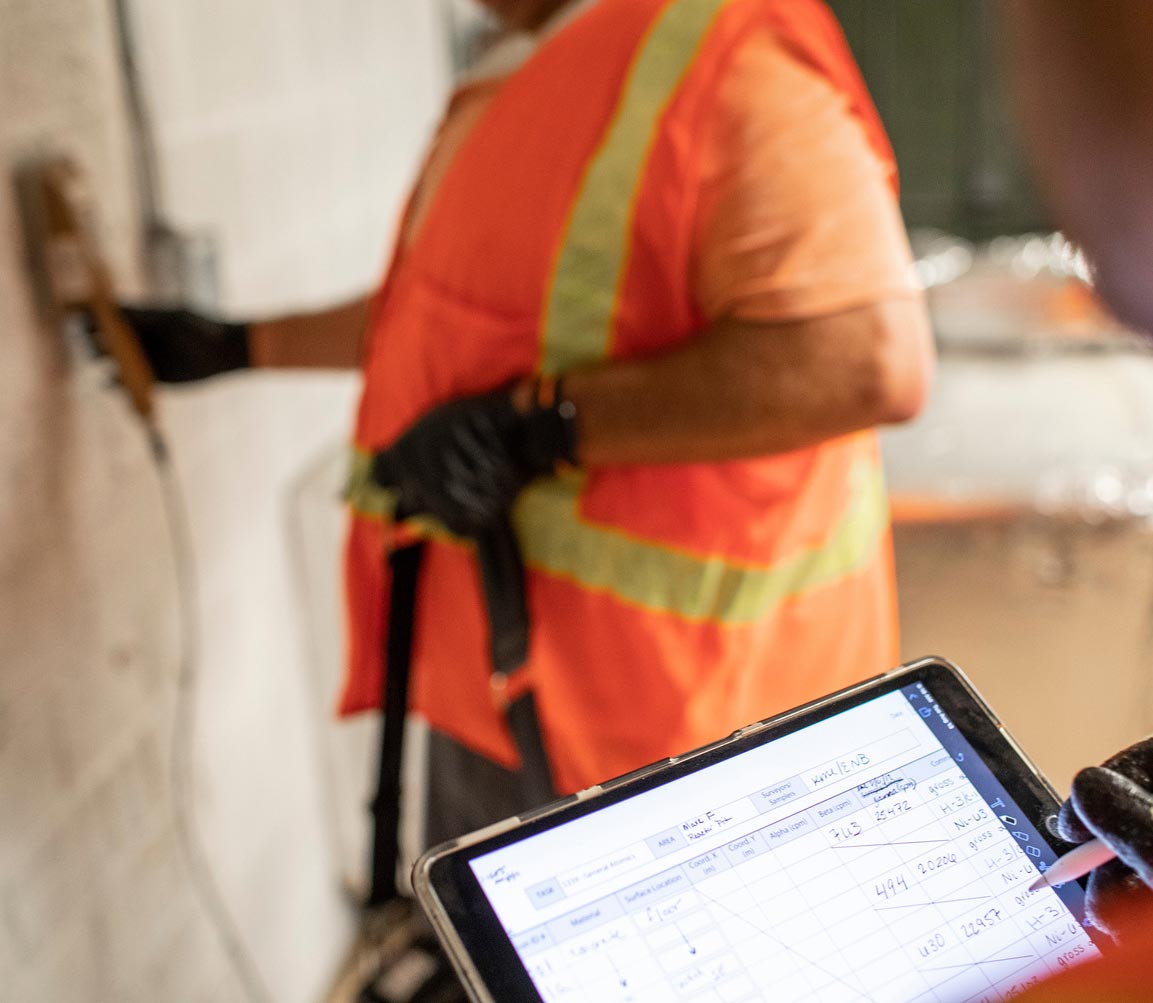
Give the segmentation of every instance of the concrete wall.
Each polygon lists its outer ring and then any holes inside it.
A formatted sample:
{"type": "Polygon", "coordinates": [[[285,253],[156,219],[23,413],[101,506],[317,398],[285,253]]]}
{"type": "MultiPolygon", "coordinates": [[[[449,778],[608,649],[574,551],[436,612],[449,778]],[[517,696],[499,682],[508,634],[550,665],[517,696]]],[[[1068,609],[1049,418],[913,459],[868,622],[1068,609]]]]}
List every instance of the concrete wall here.
{"type": "Polygon", "coordinates": [[[1146,355],[1063,355],[1054,350],[1001,356],[943,355],[932,400],[917,421],[883,435],[890,487],[898,497],[931,500],[941,516],[934,521],[898,525],[895,537],[905,659],[937,653],[961,664],[1015,736],[1057,787],[1066,791],[1074,773],[1153,730],[1153,531],[1153,359],[1146,355]]]}
{"type": "MultiPolygon", "coordinates": [[[[11,187],[0,183],[0,796],[0,999],[53,1001],[247,1000],[194,883],[179,843],[170,773],[181,632],[177,571],[157,477],[137,428],[99,366],[77,364],[33,316],[11,187]]],[[[369,764],[353,738],[330,722],[331,680],[318,681],[301,641],[297,585],[286,542],[291,490],[314,458],[344,436],[357,386],[351,374],[245,376],[162,397],[161,408],[183,487],[199,573],[200,653],[190,797],[195,825],[225,903],[274,1000],[302,1002],[319,998],[347,944],[352,919],[340,883],[333,796],[324,776],[360,769],[347,791],[354,796],[369,764]]],[[[290,5],[147,4],[152,16],[182,19],[171,40],[189,45],[182,97],[221,101],[278,67],[285,98],[278,109],[267,92],[228,115],[219,108],[188,111],[183,134],[165,136],[171,191],[182,196],[180,221],[202,222],[187,205],[212,205],[217,221],[244,229],[227,247],[229,304],[269,309],[337,297],[378,271],[390,213],[440,97],[426,78],[406,79],[423,46],[437,52],[431,16],[413,15],[391,34],[385,18],[403,8],[424,12],[425,4],[301,2],[290,5]],[[277,124],[276,164],[307,164],[308,180],[272,172],[228,141],[263,117],[277,124]],[[338,88],[363,82],[351,66],[369,61],[374,90],[318,139],[314,126],[330,112],[338,88]],[[369,212],[354,222],[347,200],[380,181],[369,212]],[[323,100],[302,104],[309,79],[330,72],[323,100]],[[360,156],[360,188],[344,185],[340,171],[360,156]],[[354,247],[328,270],[328,245],[354,247]],[[320,225],[334,192],[339,206],[326,230],[320,225]],[[255,44],[292,28],[278,49],[255,44]],[[326,145],[340,155],[319,168],[326,145]],[[375,106],[379,120],[358,128],[375,106]],[[205,68],[203,94],[193,69],[205,68]]],[[[108,0],[0,0],[0,174],[36,151],[68,150],[91,174],[106,248],[124,291],[138,291],[138,242],[130,152],[108,0]]],[[[327,548],[328,585],[335,579],[335,549],[327,548]]],[[[328,493],[323,516],[331,521],[337,499],[328,493]]]]}

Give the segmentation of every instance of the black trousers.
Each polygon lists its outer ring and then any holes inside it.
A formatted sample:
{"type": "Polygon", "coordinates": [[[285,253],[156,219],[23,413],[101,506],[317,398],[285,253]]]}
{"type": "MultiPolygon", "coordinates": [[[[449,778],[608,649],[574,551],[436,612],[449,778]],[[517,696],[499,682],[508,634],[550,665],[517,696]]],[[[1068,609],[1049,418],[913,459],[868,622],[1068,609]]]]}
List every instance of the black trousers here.
{"type": "Polygon", "coordinates": [[[558,796],[548,783],[516,771],[510,771],[478,754],[439,732],[431,731],[429,737],[425,845],[430,847],[550,802],[558,796]]]}

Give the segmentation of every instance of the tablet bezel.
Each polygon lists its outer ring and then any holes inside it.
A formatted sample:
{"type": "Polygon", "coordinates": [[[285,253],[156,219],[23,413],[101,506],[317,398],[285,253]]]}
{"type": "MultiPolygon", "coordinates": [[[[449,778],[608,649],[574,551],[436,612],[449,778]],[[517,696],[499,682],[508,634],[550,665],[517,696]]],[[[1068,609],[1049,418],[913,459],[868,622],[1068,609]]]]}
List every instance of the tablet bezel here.
{"type": "Polygon", "coordinates": [[[505,1003],[541,1003],[539,994],[468,864],[471,860],[711,766],[917,681],[923,684],[1058,855],[1071,847],[1053,835],[1045,821],[1058,810],[1060,799],[1046,779],[1022,751],[959,668],[945,659],[933,657],[915,661],[880,676],[742,729],[724,739],[672,759],[666,759],[538,809],[429,850],[416,864],[413,882],[417,897],[441,938],[463,982],[478,1000],[505,1003]]]}

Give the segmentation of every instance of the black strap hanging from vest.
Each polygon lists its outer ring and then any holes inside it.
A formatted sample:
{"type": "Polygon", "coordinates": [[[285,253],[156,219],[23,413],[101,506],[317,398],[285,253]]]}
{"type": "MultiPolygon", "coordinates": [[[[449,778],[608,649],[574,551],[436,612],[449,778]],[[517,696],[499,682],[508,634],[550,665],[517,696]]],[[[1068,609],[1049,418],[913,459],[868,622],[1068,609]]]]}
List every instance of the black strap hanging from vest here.
{"type": "MultiPolygon", "coordinates": [[[[366,906],[379,906],[396,897],[402,791],[403,754],[419,575],[426,545],[418,543],[391,551],[389,558],[391,584],[384,651],[385,683],[382,693],[382,713],[378,787],[371,804],[373,827],[370,886],[366,906]]],[[[507,515],[475,540],[480,580],[488,620],[490,661],[494,672],[509,674],[524,664],[528,654],[529,634],[525,571],[515,532],[507,515]]],[[[543,804],[555,796],[550,769],[542,740],[532,692],[514,701],[505,712],[520,758],[529,795],[543,804]]],[[[377,455],[374,469],[378,482],[390,466],[387,453],[377,455]]]]}
{"type": "Polygon", "coordinates": [[[488,619],[490,660],[493,671],[508,674],[521,667],[527,659],[529,640],[529,619],[527,605],[525,572],[516,535],[506,514],[491,530],[475,539],[482,590],[488,619]]]}
{"type": "Polygon", "coordinates": [[[407,710],[417,586],[425,545],[420,543],[393,551],[389,557],[391,582],[385,650],[385,683],[383,689],[378,788],[371,804],[373,828],[370,888],[366,903],[370,907],[379,906],[396,897],[401,807],[404,733],[407,710]]]}

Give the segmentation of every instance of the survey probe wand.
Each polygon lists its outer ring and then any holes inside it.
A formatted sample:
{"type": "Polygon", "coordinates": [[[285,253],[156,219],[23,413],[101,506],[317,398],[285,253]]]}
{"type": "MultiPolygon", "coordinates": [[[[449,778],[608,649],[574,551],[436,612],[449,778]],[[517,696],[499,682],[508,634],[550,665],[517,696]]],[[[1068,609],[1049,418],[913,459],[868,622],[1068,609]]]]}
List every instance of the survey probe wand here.
{"type": "Polygon", "coordinates": [[[31,263],[40,288],[41,305],[47,319],[57,326],[72,312],[85,312],[91,319],[99,346],[115,361],[117,378],[126,391],[137,414],[154,432],[153,371],[140,343],[119,308],[111,272],[99,248],[93,220],[93,205],[82,170],[68,157],[54,157],[24,166],[18,173],[17,180],[31,263]]]}
{"type": "Polygon", "coordinates": [[[1029,886],[1029,891],[1036,891],[1042,888],[1054,886],[1082,877],[1117,856],[1103,840],[1094,839],[1077,847],[1062,857],[1029,886]]]}

